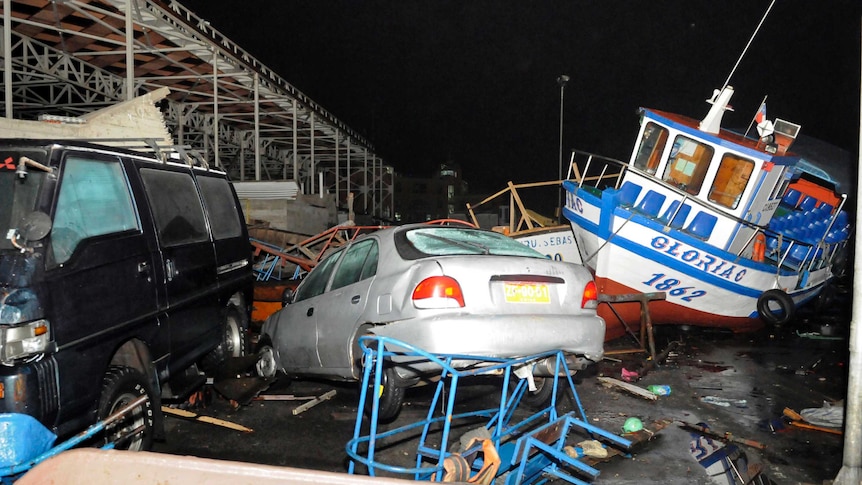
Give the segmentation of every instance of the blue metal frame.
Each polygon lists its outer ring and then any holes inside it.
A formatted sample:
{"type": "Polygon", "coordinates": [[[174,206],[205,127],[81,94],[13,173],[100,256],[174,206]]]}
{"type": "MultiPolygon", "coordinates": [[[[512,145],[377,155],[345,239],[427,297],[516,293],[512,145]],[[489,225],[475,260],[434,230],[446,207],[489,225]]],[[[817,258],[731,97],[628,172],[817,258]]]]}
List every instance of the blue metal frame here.
{"type": "MultiPolygon", "coordinates": [[[[410,476],[414,480],[443,480],[444,460],[451,455],[449,448],[451,427],[455,422],[483,418],[501,462],[493,481],[509,484],[544,483],[550,475],[575,484],[586,483],[568,472],[575,471],[591,480],[599,476],[599,471],[580,460],[569,456],[563,449],[570,430],[576,428],[611,445],[628,450],[633,443],[621,437],[589,424],[562,351],[554,350],[514,359],[458,354],[432,354],[407,343],[386,337],[364,336],[359,339],[363,355],[363,377],[354,435],[345,448],[350,460],[348,472],[354,474],[358,464],[364,465],[372,477],[381,472],[410,476]],[[386,431],[378,431],[379,392],[372,392],[367,435],[362,435],[368,389],[380,389],[384,364],[388,360],[399,362],[407,360],[440,369],[439,379],[425,419],[386,431]],[[514,368],[530,364],[548,358],[554,359],[553,391],[550,405],[513,424],[514,414],[528,385],[527,380],[522,378],[509,394],[509,383],[514,368]],[[497,376],[503,374],[499,407],[453,414],[459,381],[463,377],[484,375],[497,376]],[[420,428],[421,432],[417,446],[415,467],[409,468],[381,463],[376,460],[377,442],[420,428]],[[560,416],[556,408],[560,378],[564,376],[576,409],[560,416]],[[479,366],[458,368],[457,364],[464,361],[481,362],[479,366]],[[430,444],[431,434],[442,433],[438,447],[430,444]],[[445,398],[445,409],[441,415],[435,416],[438,407],[445,398]],[[539,439],[542,435],[546,436],[546,442],[539,439]],[[553,438],[552,444],[547,442],[549,436],[553,438]],[[360,445],[366,450],[360,453],[360,445]]],[[[477,452],[482,445],[478,444],[462,453],[467,456],[477,452]]],[[[477,457],[471,466],[474,472],[482,466],[482,460],[477,457]]]]}

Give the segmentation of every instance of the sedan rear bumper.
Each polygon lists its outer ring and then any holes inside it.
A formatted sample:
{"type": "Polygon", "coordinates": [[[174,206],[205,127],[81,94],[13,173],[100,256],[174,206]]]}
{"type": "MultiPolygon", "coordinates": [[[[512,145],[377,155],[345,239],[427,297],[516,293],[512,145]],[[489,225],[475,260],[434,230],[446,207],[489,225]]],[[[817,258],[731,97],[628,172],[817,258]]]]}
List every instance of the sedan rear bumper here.
{"type": "Polygon", "coordinates": [[[373,334],[403,341],[433,354],[454,354],[499,357],[521,357],[554,350],[559,350],[582,357],[594,362],[602,359],[605,333],[605,321],[599,316],[585,316],[581,317],[537,315],[529,318],[519,314],[517,319],[498,316],[470,315],[448,315],[418,320],[408,320],[390,323],[373,328],[373,334]]]}

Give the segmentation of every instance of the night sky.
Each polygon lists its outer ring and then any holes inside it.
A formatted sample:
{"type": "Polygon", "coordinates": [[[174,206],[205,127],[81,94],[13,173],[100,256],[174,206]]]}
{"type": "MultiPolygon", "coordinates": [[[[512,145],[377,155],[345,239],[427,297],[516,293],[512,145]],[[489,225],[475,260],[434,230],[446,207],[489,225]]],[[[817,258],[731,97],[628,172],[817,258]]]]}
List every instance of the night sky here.
{"type": "MultiPolygon", "coordinates": [[[[473,191],[502,189],[506,181],[525,182],[556,179],[559,162],[560,88],[556,80],[562,73],[571,76],[564,93],[563,152],[575,148],[617,158],[628,158],[637,128],[636,110],[641,106],[676,112],[700,119],[709,109],[704,100],[722,86],[769,5],[769,0],[608,1],[344,0],[262,1],[180,0],[189,8],[373,143],[377,152],[402,175],[430,176],[435,167],[448,161],[460,164],[473,191]]],[[[731,103],[736,111],[724,115],[724,127],[746,128],[764,96],[768,95],[768,115],[801,124],[803,134],[821,139],[856,154],[859,134],[860,43],[861,1],[778,0],[730,81],[736,91],[731,103]]]]}

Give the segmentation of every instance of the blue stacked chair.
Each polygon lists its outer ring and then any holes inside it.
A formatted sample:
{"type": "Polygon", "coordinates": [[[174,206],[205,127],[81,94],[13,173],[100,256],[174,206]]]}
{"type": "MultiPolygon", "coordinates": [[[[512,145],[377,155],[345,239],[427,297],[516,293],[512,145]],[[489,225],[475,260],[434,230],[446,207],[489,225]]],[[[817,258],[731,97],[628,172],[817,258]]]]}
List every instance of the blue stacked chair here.
{"type": "Polygon", "coordinates": [[[717,221],[717,216],[704,212],[699,212],[693,219],[687,228],[686,231],[697,237],[705,240],[709,238],[717,221]]]}
{"type": "Polygon", "coordinates": [[[677,229],[682,227],[691,209],[691,206],[687,204],[683,204],[671,222],[671,218],[677,210],[680,205],[680,201],[675,200],[671,202],[669,207],[659,219],[663,223],[667,224],[671,227],[677,229]]]}
{"type": "Polygon", "coordinates": [[[806,195],[801,201],[798,206],[801,211],[806,212],[814,209],[817,204],[818,200],[810,195],[806,195]]]}
{"type": "Polygon", "coordinates": [[[666,197],[665,195],[658,193],[650,189],[635,208],[639,212],[653,217],[657,217],[660,210],[665,201],[666,197]]]}
{"type": "Polygon", "coordinates": [[[789,188],[782,199],[781,204],[791,208],[795,208],[798,203],[801,196],[801,192],[793,188],[789,188]]]}
{"type": "Polygon", "coordinates": [[[625,181],[616,195],[618,204],[628,206],[632,206],[643,188],[639,185],[629,181],[625,181]]]}

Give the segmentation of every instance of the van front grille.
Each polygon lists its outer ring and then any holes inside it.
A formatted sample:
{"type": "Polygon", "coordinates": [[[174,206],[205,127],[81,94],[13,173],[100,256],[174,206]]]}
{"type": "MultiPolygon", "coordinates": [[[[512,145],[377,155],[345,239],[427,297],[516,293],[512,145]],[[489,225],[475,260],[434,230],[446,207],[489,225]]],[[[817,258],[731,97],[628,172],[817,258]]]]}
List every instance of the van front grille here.
{"type": "Polygon", "coordinates": [[[50,415],[54,413],[58,410],[59,396],[57,368],[56,362],[53,357],[48,357],[34,364],[33,366],[38,378],[39,394],[43,415],[50,415]]]}

